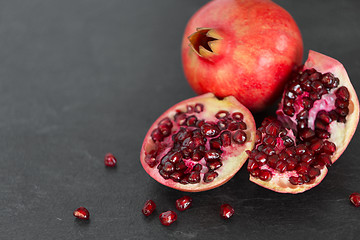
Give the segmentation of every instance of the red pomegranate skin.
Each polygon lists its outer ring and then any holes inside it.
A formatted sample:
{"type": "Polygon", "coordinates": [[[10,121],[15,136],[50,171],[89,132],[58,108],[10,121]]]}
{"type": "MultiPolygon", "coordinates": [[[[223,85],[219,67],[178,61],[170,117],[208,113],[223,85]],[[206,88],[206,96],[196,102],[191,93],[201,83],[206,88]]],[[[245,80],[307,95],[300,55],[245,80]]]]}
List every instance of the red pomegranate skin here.
{"type": "Polygon", "coordinates": [[[196,93],[200,94],[210,92],[219,97],[233,95],[243,104],[252,111],[260,111],[274,102],[280,95],[287,79],[294,66],[302,63],[303,45],[301,34],[296,23],[290,14],[285,10],[271,1],[267,0],[214,0],[205,5],[195,13],[189,21],[184,33],[182,45],[182,58],[185,75],[189,83],[196,93]],[[221,39],[209,43],[214,53],[201,56],[192,49],[188,37],[195,32],[197,28],[209,28],[213,30],[211,36],[221,39]]]}

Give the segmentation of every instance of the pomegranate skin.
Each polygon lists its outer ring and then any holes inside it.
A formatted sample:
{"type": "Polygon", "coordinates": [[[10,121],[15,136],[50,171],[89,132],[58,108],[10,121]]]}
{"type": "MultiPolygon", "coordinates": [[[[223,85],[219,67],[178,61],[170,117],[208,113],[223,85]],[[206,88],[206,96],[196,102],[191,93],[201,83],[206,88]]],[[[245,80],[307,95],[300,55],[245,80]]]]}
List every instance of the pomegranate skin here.
{"type": "Polygon", "coordinates": [[[287,79],[294,66],[301,64],[303,53],[303,44],[301,34],[296,23],[287,11],[269,0],[250,0],[246,1],[232,0],[214,0],[205,5],[195,13],[189,21],[185,30],[182,42],[182,62],[185,75],[190,85],[196,93],[201,94],[211,92],[220,97],[233,95],[243,104],[252,111],[260,111],[274,102],[280,95],[287,79]],[[189,42],[189,37],[199,28],[205,28],[210,30],[207,35],[215,41],[208,41],[211,51],[204,50],[199,54],[189,42]]]}

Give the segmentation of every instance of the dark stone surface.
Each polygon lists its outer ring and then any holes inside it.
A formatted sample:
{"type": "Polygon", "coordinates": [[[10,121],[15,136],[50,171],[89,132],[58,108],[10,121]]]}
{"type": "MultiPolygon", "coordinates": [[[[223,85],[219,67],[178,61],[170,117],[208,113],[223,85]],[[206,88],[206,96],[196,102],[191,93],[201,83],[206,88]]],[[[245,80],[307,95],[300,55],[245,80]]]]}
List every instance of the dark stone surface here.
{"type": "MultiPolygon", "coordinates": [[[[189,194],[194,200],[193,208],[179,214],[177,223],[165,228],[159,223],[158,214],[162,211],[173,209],[175,200],[185,194],[158,184],[145,173],[139,161],[139,152],[143,138],[149,126],[161,113],[176,102],[195,95],[185,80],[181,67],[180,44],[183,30],[189,17],[207,1],[177,0],[135,0],[129,1],[105,0],[35,0],[29,1],[10,0],[0,1],[0,239],[234,239],[357,239],[359,235],[360,211],[349,203],[348,195],[360,189],[359,144],[360,136],[358,130],[347,150],[330,170],[328,176],[318,187],[299,195],[278,194],[262,188],[248,181],[247,169],[242,169],[231,181],[219,188],[208,192],[189,194]],[[79,206],[88,207],[92,220],[86,223],[74,219],[71,212],[79,206]],[[236,213],[229,221],[222,220],[218,213],[220,204],[225,202],[234,206],[236,213]],[[158,211],[146,219],[140,211],[146,199],[152,199],[157,203],[158,211]],[[118,168],[105,169],[102,158],[108,152],[114,153],[118,159],[118,168]]],[[[360,9],[360,1],[293,1],[276,0],[294,16],[302,31],[306,51],[311,48],[338,59],[345,65],[356,89],[360,92],[360,9]]],[[[261,121],[262,113],[255,120],[261,121]]]]}

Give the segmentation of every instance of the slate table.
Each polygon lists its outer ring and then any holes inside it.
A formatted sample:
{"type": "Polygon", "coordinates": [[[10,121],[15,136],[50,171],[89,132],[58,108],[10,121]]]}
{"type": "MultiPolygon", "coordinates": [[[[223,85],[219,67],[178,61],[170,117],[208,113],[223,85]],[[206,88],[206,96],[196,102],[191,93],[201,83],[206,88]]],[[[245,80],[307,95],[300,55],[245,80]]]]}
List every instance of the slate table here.
{"type": "MultiPolygon", "coordinates": [[[[228,183],[212,191],[190,194],[194,202],[193,207],[179,216],[177,222],[169,227],[162,226],[157,217],[160,212],[174,208],[174,203],[183,193],[160,185],[146,174],[139,161],[139,152],[144,135],[151,124],[164,110],[181,100],[195,95],[186,81],[181,68],[180,44],[183,31],[190,16],[207,1],[203,0],[64,0],[60,1],[50,0],[5,0],[0,2],[0,239],[252,239],[360,239],[360,210],[349,204],[348,195],[360,189],[359,143],[360,135],[357,130],[350,145],[319,186],[305,193],[297,195],[278,194],[260,187],[248,181],[247,170],[243,169],[228,183]],[[228,222],[218,216],[219,205],[224,202],[233,205],[237,213],[228,222]],[[146,199],[152,199],[159,205],[156,214],[145,219],[140,210],[146,199]],[[92,218],[87,222],[75,220],[71,212],[79,206],[87,206],[92,218]],[[111,151],[118,159],[118,168],[105,169],[102,157],[111,151]]],[[[294,1],[275,0],[293,15],[302,32],[305,46],[304,53],[311,49],[327,54],[341,61],[346,67],[356,90],[360,93],[360,2],[353,0],[294,1]]],[[[255,116],[258,123],[274,109],[255,116]]]]}

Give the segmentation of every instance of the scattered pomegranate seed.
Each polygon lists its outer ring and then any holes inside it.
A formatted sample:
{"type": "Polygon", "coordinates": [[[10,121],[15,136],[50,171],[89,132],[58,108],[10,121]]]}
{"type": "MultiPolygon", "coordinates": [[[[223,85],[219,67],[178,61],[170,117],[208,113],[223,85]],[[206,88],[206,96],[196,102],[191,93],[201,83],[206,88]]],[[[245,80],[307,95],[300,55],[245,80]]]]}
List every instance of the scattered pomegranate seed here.
{"type": "Polygon", "coordinates": [[[170,225],[177,220],[177,214],[173,211],[167,211],[162,213],[161,213],[159,217],[161,224],[165,225],[163,226],[168,226],[170,225]]]}
{"type": "Polygon", "coordinates": [[[183,211],[189,208],[192,204],[192,198],[188,196],[183,196],[183,197],[177,200],[176,201],[176,207],[179,211],[183,211]]]}
{"type": "Polygon", "coordinates": [[[351,202],[355,207],[359,207],[360,205],[360,193],[354,192],[356,193],[352,193],[349,197],[349,198],[351,202]]]}
{"type": "Polygon", "coordinates": [[[109,153],[108,153],[105,155],[104,162],[107,167],[115,167],[117,162],[117,161],[113,154],[109,153]]]}
{"type": "Polygon", "coordinates": [[[228,204],[223,204],[221,205],[221,209],[220,213],[221,217],[225,219],[229,219],[234,213],[234,211],[233,207],[228,204]]]}
{"type": "Polygon", "coordinates": [[[147,200],[144,205],[142,209],[142,213],[146,216],[148,216],[152,214],[156,208],[156,205],[154,201],[152,200],[147,200]]]}
{"type": "Polygon", "coordinates": [[[83,219],[87,219],[85,220],[89,219],[90,215],[88,210],[84,207],[80,207],[76,209],[73,213],[73,214],[76,218],[83,219]]]}

